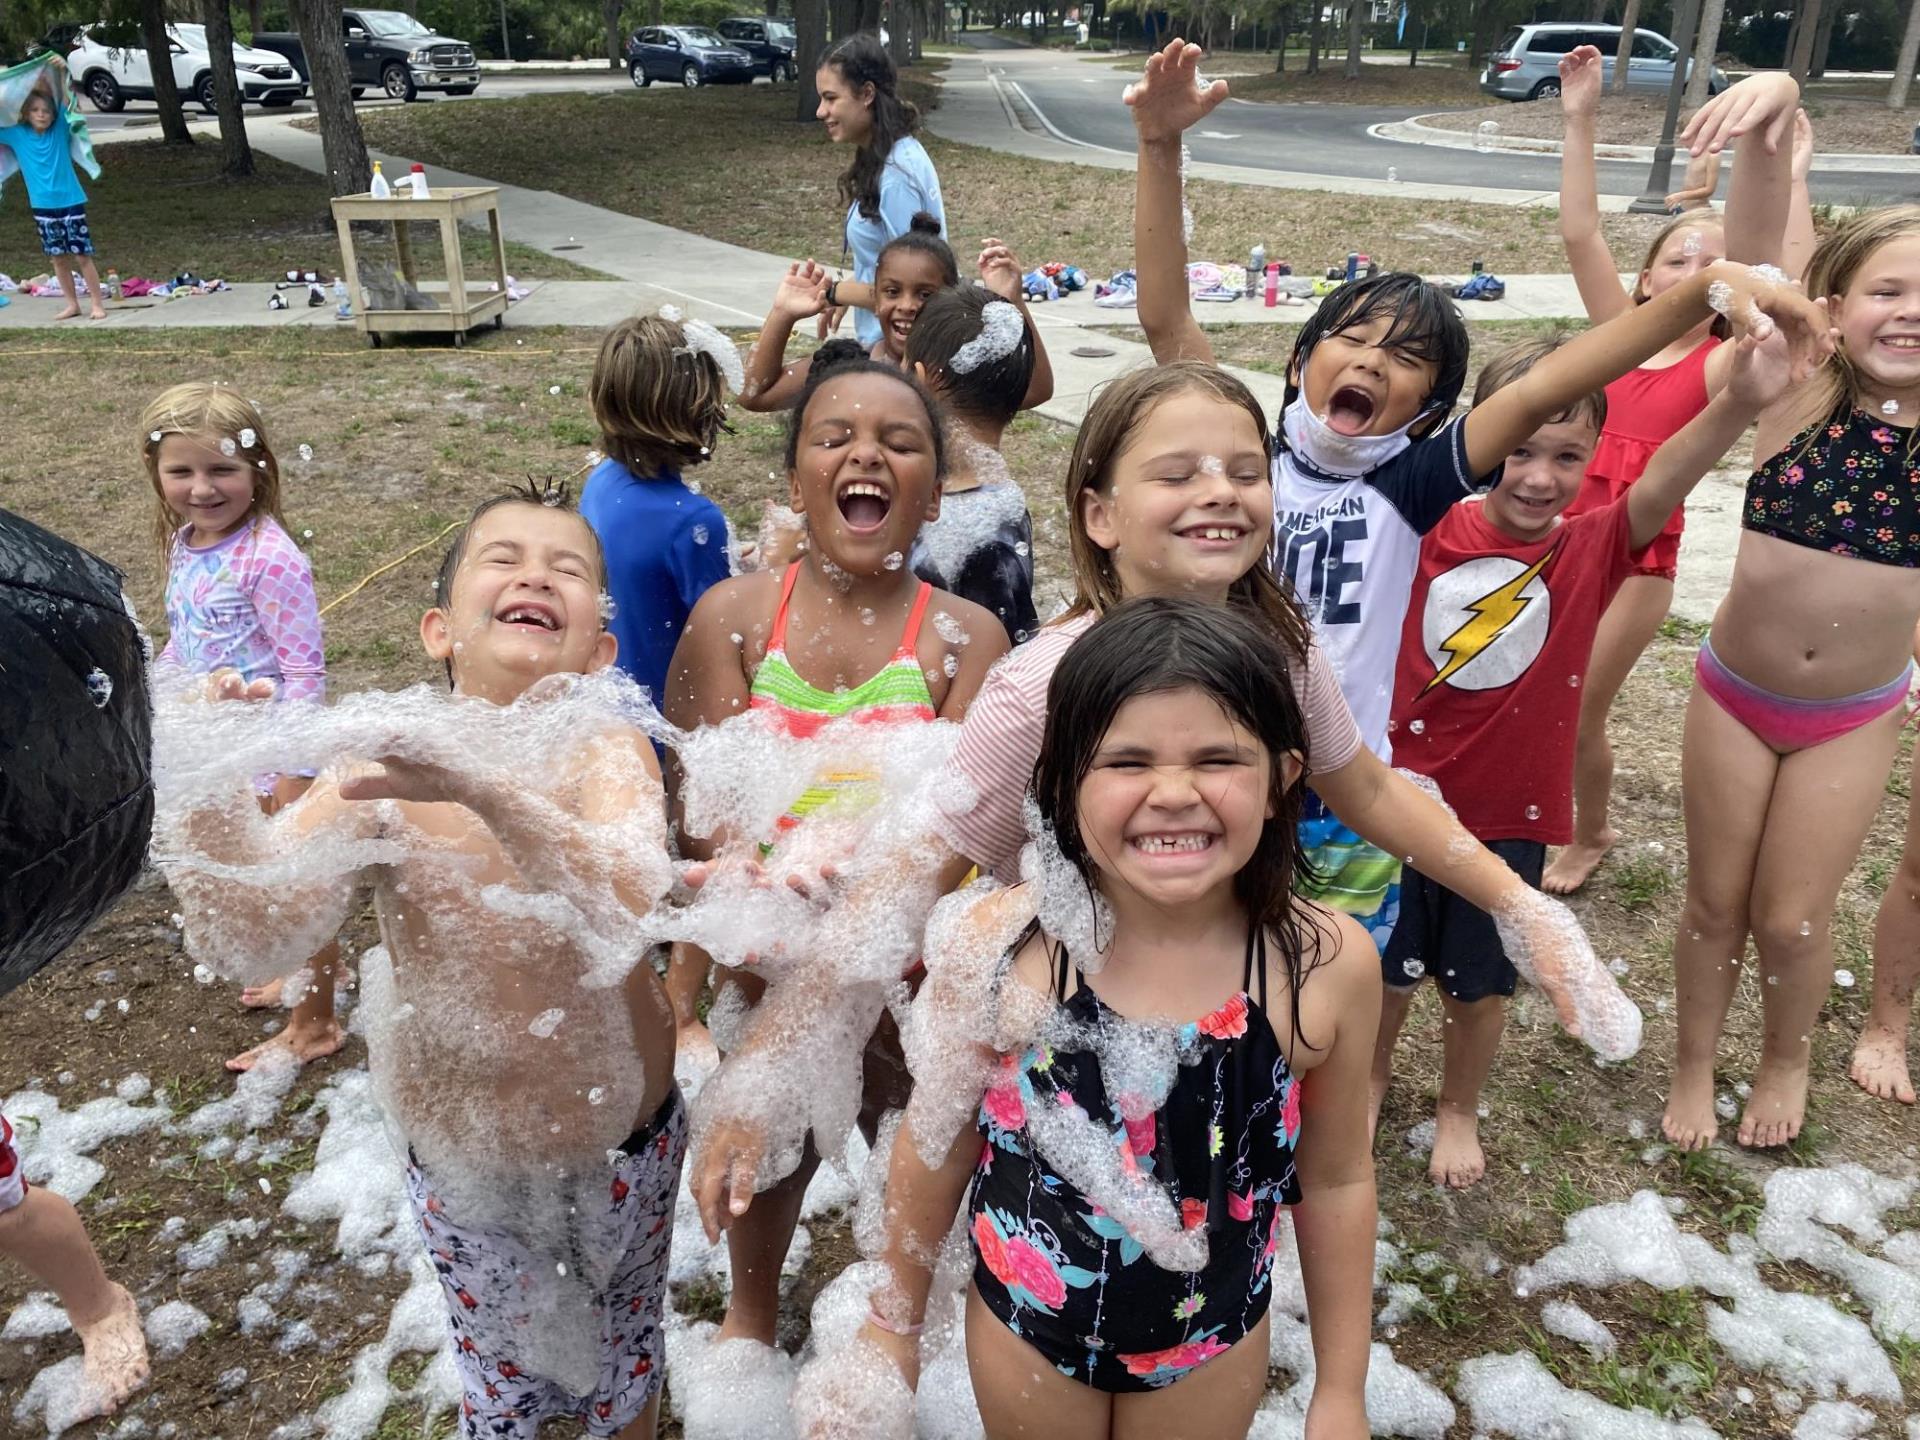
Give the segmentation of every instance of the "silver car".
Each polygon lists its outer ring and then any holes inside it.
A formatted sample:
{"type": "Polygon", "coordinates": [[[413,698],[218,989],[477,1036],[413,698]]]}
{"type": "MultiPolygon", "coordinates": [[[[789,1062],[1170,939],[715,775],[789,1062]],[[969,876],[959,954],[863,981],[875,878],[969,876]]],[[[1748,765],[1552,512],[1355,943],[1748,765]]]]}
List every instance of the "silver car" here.
{"type": "MultiPolygon", "coordinates": [[[[1519,101],[1559,96],[1560,90],[1559,59],[1582,45],[1593,44],[1603,55],[1603,84],[1611,86],[1621,34],[1620,26],[1592,23],[1553,23],[1514,26],[1494,49],[1480,78],[1480,89],[1498,98],[1519,101]]],[[[1629,68],[1629,91],[1665,95],[1671,86],[1678,49],[1667,37],[1643,27],[1636,28],[1629,68]]],[[[1709,94],[1718,94],[1730,82],[1716,66],[1709,76],[1709,94]]]]}

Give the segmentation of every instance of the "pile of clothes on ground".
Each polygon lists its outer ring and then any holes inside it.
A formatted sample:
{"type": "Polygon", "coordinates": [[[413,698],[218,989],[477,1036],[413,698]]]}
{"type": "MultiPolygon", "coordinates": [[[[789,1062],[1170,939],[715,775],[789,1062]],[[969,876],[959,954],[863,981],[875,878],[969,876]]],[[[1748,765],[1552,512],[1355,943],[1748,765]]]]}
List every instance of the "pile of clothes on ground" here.
{"type": "Polygon", "coordinates": [[[1021,279],[1026,300],[1035,303],[1059,299],[1065,294],[1086,288],[1089,282],[1087,275],[1079,267],[1063,262],[1048,262],[1026,273],[1021,279]]]}
{"type": "MultiPolygon", "coordinates": [[[[223,279],[204,280],[188,271],[170,280],[151,280],[137,275],[119,281],[119,294],[107,298],[133,298],[146,297],[169,298],[192,295],[201,295],[230,290],[229,284],[223,279]]],[[[59,297],[63,292],[53,274],[39,274],[22,281],[16,281],[8,275],[0,274],[0,293],[21,293],[38,297],[59,297]]],[[[76,271],[73,281],[80,295],[90,293],[85,277],[76,271]]]]}

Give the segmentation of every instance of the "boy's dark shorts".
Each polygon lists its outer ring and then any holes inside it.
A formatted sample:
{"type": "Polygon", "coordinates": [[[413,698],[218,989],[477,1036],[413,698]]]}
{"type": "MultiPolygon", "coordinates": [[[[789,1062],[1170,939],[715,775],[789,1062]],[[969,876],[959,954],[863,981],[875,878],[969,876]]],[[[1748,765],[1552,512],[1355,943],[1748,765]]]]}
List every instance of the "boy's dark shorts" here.
{"type": "Polygon", "coordinates": [[[34,210],[33,214],[43,252],[49,256],[72,255],[91,255],[95,253],[84,205],[51,210],[34,210]]]}
{"type": "MultiPolygon", "coordinates": [[[[1468,1004],[1495,995],[1511,997],[1516,989],[1517,973],[1506,956],[1491,916],[1410,866],[1403,869],[1399,917],[1383,957],[1383,978],[1389,986],[1405,989],[1430,976],[1450,998],[1468,1004]]],[[[1546,843],[1532,840],[1490,840],[1483,843],[1532,887],[1539,888],[1545,863],[1546,843]]]]}

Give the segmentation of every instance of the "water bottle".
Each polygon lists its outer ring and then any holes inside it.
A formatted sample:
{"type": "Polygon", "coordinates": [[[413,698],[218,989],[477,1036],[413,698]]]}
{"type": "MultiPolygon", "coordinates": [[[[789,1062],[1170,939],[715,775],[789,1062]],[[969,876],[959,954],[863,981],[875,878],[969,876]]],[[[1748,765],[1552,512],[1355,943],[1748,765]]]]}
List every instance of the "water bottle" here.
{"type": "Polygon", "coordinates": [[[1247,274],[1247,298],[1252,299],[1266,269],[1266,253],[1263,244],[1257,244],[1252,247],[1247,274]]]}
{"type": "Polygon", "coordinates": [[[1347,283],[1351,283],[1357,278],[1360,258],[1358,252],[1349,252],[1346,260],[1344,278],[1347,283]]]}
{"type": "Polygon", "coordinates": [[[382,173],[381,162],[374,160],[369,194],[372,199],[391,199],[392,192],[390,184],[382,173]]]}
{"type": "Polygon", "coordinates": [[[117,301],[123,298],[123,289],[121,280],[116,269],[110,268],[107,274],[104,286],[107,298],[117,301]]]}
{"type": "Polygon", "coordinates": [[[1266,266],[1264,274],[1264,305],[1269,308],[1277,307],[1279,290],[1279,268],[1277,263],[1266,266]]]}
{"type": "Polygon", "coordinates": [[[409,178],[412,200],[424,200],[431,198],[423,165],[415,161],[411,166],[409,178]]]}
{"type": "Polygon", "coordinates": [[[336,277],[333,286],[333,296],[336,303],[336,316],[340,319],[351,319],[351,306],[348,288],[343,277],[336,277]]]}

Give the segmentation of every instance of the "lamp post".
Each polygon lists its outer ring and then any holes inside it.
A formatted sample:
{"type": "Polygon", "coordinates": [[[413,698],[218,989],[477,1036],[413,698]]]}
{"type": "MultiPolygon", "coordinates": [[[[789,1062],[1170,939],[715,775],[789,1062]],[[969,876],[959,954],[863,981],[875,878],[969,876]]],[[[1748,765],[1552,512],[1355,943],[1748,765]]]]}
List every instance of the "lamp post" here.
{"type": "MultiPolygon", "coordinates": [[[[1702,0],[1685,0],[1679,15],[1678,31],[1674,39],[1678,46],[1661,139],[1655,151],[1646,192],[1628,205],[1629,212],[1644,214],[1666,214],[1668,209],[1667,197],[1671,192],[1671,172],[1678,115],[1694,48],[1702,0]]],[[[1630,54],[1625,62],[1631,67],[1630,54]]]]}

